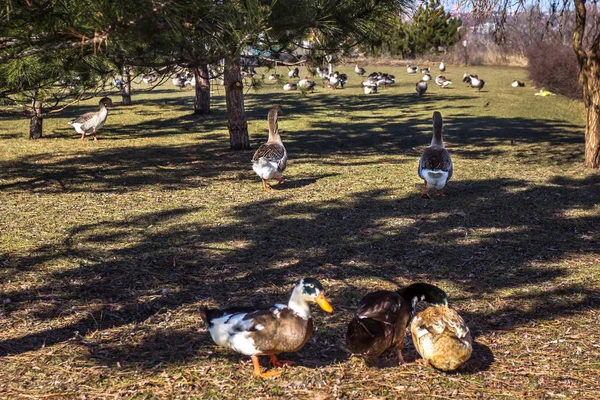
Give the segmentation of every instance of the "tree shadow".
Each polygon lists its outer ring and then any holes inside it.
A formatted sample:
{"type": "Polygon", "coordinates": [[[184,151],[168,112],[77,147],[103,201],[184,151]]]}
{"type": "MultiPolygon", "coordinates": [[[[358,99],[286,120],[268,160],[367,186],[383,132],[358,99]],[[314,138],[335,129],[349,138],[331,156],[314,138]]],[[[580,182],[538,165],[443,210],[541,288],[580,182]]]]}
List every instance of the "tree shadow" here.
{"type": "MultiPolygon", "coordinates": [[[[80,267],[46,274],[44,284],[3,294],[13,300],[4,306],[7,318],[28,309],[45,329],[0,341],[0,355],[16,354],[76,339],[80,335],[142,323],[199,302],[213,306],[284,302],[294,282],[304,276],[314,276],[322,280],[351,281],[358,278],[415,281],[437,281],[442,277],[459,289],[448,294],[458,302],[475,297],[495,296],[507,289],[518,290],[494,309],[461,311],[476,336],[500,329],[509,331],[529,323],[573,315],[586,309],[600,309],[600,291],[565,280],[571,272],[557,261],[570,253],[600,253],[598,237],[599,215],[587,214],[565,218],[564,213],[572,209],[594,207],[600,187],[600,175],[582,179],[556,178],[546,185],[532,185],[520,180],[495,179],[452,182],[453,190],[449,198],[432,202],[424,201],[414,192],[399,198],[391,195],[393,190],[368,190],[340,203],[329,201],[309,204],[266,198],[230,208],[227,215],[235,222],[205,228],[189,220],[200,208],[194,207],[144,213],[138,217],[74,226],[60,248],[40,246],[27,255],[4,255],[0,258],[5,274],[19,281],[30,268],[41,263],[68,259],[80,261],[80,267]],[[240,243],[224,251],[220,246],[224,243],[240,243]],[[70,322],[49,327],[67,316],[70,322]],[[547,287],[542,291],[526,292],[531,287],[547,287]],[[113,244],[128,243],[124,248],[113,244]]],[[[176,335],[171,344],[155,335],[124,344],[115,339],[102,343],[102,362],[129,361],[144,366],[187,359],[187,350],[202,351],[196,341],[206,344],[195,332],[165,329],[165,335],[176,335]],[[180,346],[171,359],[168,354],[171,345],[180,346]],[[126,358],[124,349],[134,352],[126,358]]],[[[315,314],[319,337],[298,353],[299,359],[321,358],[325,363],[345,358],[340,339],[351,313],[342,311],[329,315],[315,314]]],[[[349,287],[328,293],[334,307],[350,310],[355,306],[356,290],[349,287]]],[[[491,352],[479,345],[473,368],[485,368],[491,352]]]]}

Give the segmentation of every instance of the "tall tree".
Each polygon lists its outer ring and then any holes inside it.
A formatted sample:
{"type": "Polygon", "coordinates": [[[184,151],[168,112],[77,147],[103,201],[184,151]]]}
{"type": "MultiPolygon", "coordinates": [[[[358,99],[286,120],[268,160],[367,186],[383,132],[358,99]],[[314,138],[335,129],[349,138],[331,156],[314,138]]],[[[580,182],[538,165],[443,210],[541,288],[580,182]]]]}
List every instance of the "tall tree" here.
{"type": "Polygon", "coordinates": [[[582,90],[583,99],[586,110],[585,149],[585,166],[592,168],[600,168],[600,28],[600,16],[596,10],[596,2],[592,2],[596,12],[592,24],[587,24],[588,13],[585,0],[575,0],[575,25],[573,35],[573,45],[579,64],[579,80],[582,90]],[[593,31],[586,31],[586,27],[593,31]]]}

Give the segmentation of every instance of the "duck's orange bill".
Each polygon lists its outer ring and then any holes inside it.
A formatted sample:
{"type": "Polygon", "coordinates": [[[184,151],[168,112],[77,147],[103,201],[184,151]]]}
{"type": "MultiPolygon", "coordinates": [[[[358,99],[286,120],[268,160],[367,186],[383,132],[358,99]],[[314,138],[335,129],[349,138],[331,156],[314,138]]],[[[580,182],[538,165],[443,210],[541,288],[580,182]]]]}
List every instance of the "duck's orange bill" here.
{"type": "Polygon", "coordinates": [[[315,301],[324,311],[328,312],[332,312],[333,310],[332,306],[331,306],[322,293],[321,293],[315,298],[315,301]]]}

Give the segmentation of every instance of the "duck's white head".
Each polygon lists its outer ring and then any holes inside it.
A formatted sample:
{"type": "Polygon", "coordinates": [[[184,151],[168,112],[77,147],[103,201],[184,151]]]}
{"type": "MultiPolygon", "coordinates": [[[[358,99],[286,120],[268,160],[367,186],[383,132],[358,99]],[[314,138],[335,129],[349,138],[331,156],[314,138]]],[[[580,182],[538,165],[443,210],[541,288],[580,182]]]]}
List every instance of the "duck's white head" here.
{"type": "Polygon", "coordinates": [[[308,317],[310,314],[309,304],[312,302],[316,302],[324,311],[332,313],[333,309],[325,297],[322,284],[317,280],[313,278],[302,278],[296,285],[293,290],[288,306],[302,316],[308,317]]]}

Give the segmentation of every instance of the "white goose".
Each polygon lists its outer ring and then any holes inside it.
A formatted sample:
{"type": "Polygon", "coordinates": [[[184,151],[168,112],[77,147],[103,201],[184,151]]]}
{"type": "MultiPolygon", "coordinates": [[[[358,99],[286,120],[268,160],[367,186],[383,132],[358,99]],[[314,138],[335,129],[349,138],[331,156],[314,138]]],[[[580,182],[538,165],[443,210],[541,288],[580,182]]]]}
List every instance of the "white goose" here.
{"type": "Polygon", "coordinates": [[[73,126],[77,133],[81,134],[81,140],[84,140],[85,136],[91,133],[94,140],[97,140],[96,135],[97,131],[103,126],[107,118],[108,114],[107,106],[113,106],[112,99],[105,97],[99,101],[99,111],[86,113],[68,123],[73,126]]]}
{"type": "Polygon", "coordinates": [[[283,88],[284,91],[293,91],[298,89],[298,85],[295,83],[288,83],[284,85],[283,88]]]}
{"type": "Polygon", "coordinates": [[[442,88],[446,88],[453,83],[451,82],[453,81],[448,80],[445,76],[439,75],[435,78],[436,85],[437,84],[442,88]]]}
{"type": "Polygon", "coordinates": [[[439,69],[441,72],[445,72],[446,68],[444,61],[442,60],[439,65],[439,69]]]}
{"type": "Polygon", "coordinates": [[[358,64],[356,64],[355,67],[355,72],[359,75],[361,76],[365,74],[366,72],[367,71],[363,68],[358,66],[358,64]]]}

